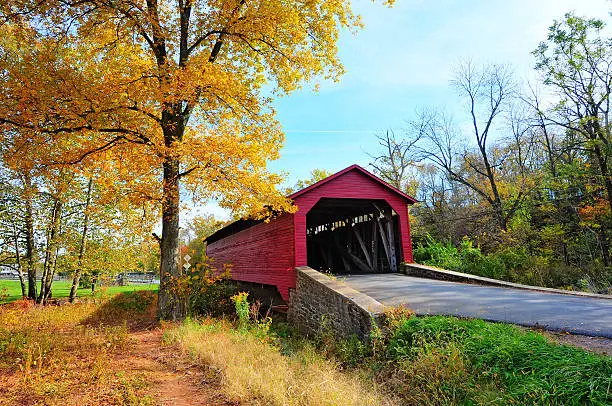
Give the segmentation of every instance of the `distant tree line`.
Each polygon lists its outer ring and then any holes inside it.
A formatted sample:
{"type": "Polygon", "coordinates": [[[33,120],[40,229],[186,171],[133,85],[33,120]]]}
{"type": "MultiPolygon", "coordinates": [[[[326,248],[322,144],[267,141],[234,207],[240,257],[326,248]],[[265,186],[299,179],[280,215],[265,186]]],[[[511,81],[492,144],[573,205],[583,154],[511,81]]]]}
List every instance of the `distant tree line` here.
{"type": "Polygon", "coordinates": [[[477,66],[470,62],[459,63],[451,82],[467,119],[458,120],[441,108],[423,108],[409,121],[406,128],[377,135],[381,149],[372,158],[372,166],[378,174],[395,186],[413,193],[421,202],[411,211],[415,221],[416,259],[437,265],[472,264],[465,270],[521,282],[604,291],[610,288],[612,281],[610,250],[612,197],[612,124],[610,120],[610,96],[612,88],[612,38],[604,36],[604,21],[578,17],[570,13],[550,27],[548,37],[532,52],[540,83],[521,84],[507,65],[477,66]]]}

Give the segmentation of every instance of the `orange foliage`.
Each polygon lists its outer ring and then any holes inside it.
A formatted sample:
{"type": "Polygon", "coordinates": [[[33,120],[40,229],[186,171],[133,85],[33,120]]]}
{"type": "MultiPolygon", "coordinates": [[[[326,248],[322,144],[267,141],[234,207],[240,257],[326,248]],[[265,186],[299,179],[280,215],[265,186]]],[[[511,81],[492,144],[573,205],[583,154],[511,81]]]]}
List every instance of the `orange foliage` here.
{"type": "Polygon", "coordinates": [[[592,202],[578,209],[579,214],[582,221],[590,223],[596,223],[601,222],[602,217],[610,215],[610,207],[608,201],[602,198],[598,198],[592,202]]]}

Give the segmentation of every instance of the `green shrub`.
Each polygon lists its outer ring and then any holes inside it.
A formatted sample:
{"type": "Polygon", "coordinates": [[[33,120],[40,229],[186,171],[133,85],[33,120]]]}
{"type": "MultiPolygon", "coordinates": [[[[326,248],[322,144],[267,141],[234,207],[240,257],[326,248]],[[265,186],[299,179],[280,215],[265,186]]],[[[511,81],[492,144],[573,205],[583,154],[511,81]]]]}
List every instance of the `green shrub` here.
{"type": "Polygon", "coordinates": [[[468,273],[491,278],[502,279],[507,278],[508,274],[507,270],[503,262],[498,257],[484,255],[478,247],[474,247],[472,242],[469,238],[464,238],[459,248],[455,247],[449,242],[445,242],[435,241],[432,237],[427,235],[425,244],[419,244],[414,251],[414,258],[417,263],[433,266],[460,272],[468,273]]]}
{"type": "Polygon", "coordinates": [[[581,269],[576,266],[567,265],[545,255],[541,255],[543,251],[532,253],[524,246],[512,246],[499,247],[497,251],[485,255],[479,247],[474,247],[473,242],[467,237],[463,239],[459,247],[456,247],[449,242],[440,242],[427,235],[424,243],[418,243],[414,251],[414,259],[418,263],[475,275],[523,284],[556,288],[581,290],[602,293],[612,292],[612,269],[598,264],[581,269]]]}
{"type": "Polygon", "coordinates": [[[485,255],[481,252],[480,248],[474,247],[472,241],[467,238],[464,238],[461,244],[459,253],[460,255],[461,262],[458,270],[465,273],[475,274],[480,276],[498,279],[506,279],[508,275],[507,269],[502,261],[495,256],[485,255]]]}
{"type": "Polygon", "coordinates": [[[237,288],[235,283],[228,279],[219,279],[209,283],[203,283],[189,295],[188,301],[190,314],[194,316],[208,316],[219,317],[226,315],[233,314],[234,310],[234,305],[230,298],[237,293],[237,288]]]}
{"type": "Polygon", "coordinates": [[[224,265],[224,272],[219,272],[210,258],[204,257],[195,265],[191,267],[178,277],[172,278],[169,282],[172,290],[176,292],[187,305],[188,314],[192,316],[205,316],[220,317],[234,313],[233,309],[234,307],[231,297],[237,293],[237,287],[234,281],[231,280],[231,266],[228,264],[224,265]]]}
{"type": "Polygon", "coordinates": [[[427,235],[425,244],[418,244],[413,253],[415,261],[427,265],[436,266],[447,269],[456,270],[461,266],[461,260],[458,249],[449,242],[444,243],[444,242],[434,240],[430,235],[427,235]]]}
{"type": "Polygon", "coordinates": [[[336,345],[335,352],[338,357],[343,364],[350,367],[354,367],[361,363],[371,352],[371,348],[361,340],[354,334],[347,339],[339,340],[336,345]]]}
{"type": "Polygon", "coordinates": [[[241,292],[231,297],[234,303],[235,307],[235,311],[238,318],[239,328],[246,328],[249,323],[249,314],[250,312],[248,300],[248,293],[244,292],[241,292]]]}

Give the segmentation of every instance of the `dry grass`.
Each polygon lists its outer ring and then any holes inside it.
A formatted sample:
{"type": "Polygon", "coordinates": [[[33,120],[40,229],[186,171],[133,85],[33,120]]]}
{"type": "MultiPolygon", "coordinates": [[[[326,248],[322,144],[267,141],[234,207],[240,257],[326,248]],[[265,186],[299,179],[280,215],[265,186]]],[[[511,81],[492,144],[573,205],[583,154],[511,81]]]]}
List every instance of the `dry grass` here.
{"type": "Polygon", "coordinates": [[[130,311],[127,303],[133,302],[154,304],[154,293],[142,292],[129,299],[123,299],[124,306],[109,305],[113,299],[105,303],[82,303],[57,307],[46,307],[32,306],[29,302],[19,301],[0,307],[0,405],[73,404],[103,404],[124,405],[153,404],[152,398],[145,395],[149,378],[146,373],[133,371],[127,374],[119,361],[132,343],[126,316],[130,311]],[[94,325],[87,320],[97,320],[94,325]]]}
{"type": "Polygon", "coordinates": [[[381,394],[377,387],[355,372],[341,372],[339,364],[333,361],[323,359],[312,347],[307,346],[292,355],[285,356],[264,336],[234,329],[231,324],[221,321],[205,320],[201,322],[186,322],[179,326],[170,328],[164,333],[164,338],[167,343],[177,343],[195,360],[216,372],[223,391],[227,398],[242,404],[269,405],[386,405],[395,403],[381,394]]]}

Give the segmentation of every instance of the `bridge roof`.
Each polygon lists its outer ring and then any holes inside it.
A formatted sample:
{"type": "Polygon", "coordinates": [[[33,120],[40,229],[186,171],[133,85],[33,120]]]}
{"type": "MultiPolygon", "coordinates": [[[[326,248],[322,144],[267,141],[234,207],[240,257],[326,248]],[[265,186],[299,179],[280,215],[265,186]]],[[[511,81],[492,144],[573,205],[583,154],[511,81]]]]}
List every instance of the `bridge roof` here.
{"type": "Polygon", "coordinates": [[[313,184],[288,196],[290,199],[294,199],[300,196],[310,192],[317,188],[334,180],[351,171],[355,171],[360,172],[404,199],[411,204],[417,203],[417,200],[393,186],[356,164],[354,164],[336,173],[313,184]]]}
{"type": "MultiPolygon", "coordinates": [[[[415,204],[417,200],[398,189],[356,164],[354,164],[330,176],[315,183],[288,196],[291,199],[301,198],[310,193],[316,193],[318,189],[322,186],[339,179],[344,175],[350,172],[357,172],[363,174],[369,179],[379,184],[383,187],[403,200],[408,204],[415,204]]],[[[210,243],[217,241],[263,222],[263,220],[247,219],[240,219],[231,223],[209,236],[203,241],[210,243]]]]}

